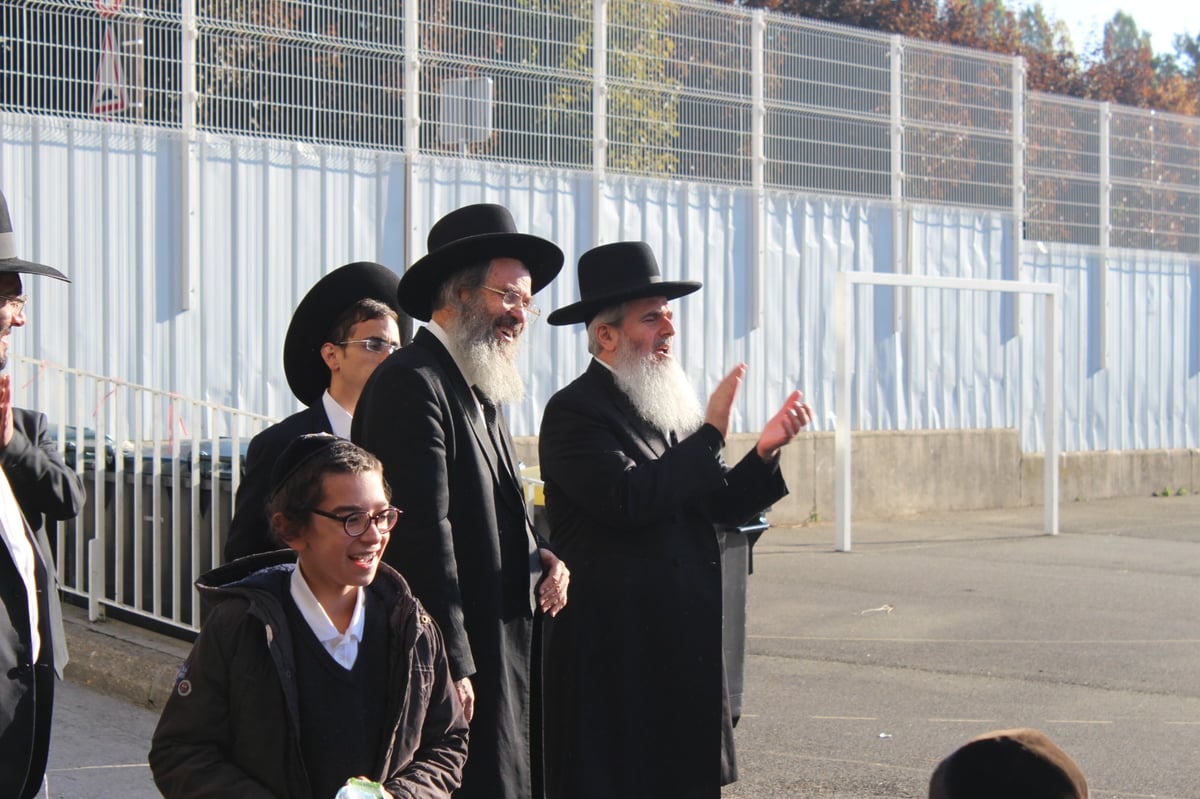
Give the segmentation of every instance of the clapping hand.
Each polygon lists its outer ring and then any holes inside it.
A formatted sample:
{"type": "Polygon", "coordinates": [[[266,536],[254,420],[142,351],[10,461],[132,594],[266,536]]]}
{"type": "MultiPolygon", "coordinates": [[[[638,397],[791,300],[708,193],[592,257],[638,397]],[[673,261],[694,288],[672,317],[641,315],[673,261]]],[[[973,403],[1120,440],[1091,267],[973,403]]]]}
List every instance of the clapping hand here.
{"type": "Polygon", "coordinates": [[[792,392],[779,410],[768,422],[762,431],[756,447],[759,456],[765,461],[774,460],[781,448],[791,442],[804,426],[812,420],[812,410],[803,400],[803,394],[797,390],[792,392]]]}

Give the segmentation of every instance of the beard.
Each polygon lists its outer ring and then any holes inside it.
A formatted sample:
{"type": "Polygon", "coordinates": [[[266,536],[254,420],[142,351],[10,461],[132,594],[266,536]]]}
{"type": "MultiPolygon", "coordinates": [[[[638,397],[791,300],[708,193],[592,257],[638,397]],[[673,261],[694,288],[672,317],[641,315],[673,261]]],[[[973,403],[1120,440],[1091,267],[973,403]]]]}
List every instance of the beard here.
{"type": "MultiPolygon", "coordinates": [[[[617,348],[612,368],[617,385],[626,395],[639,415],[662,433],[674,432],[681,438],[688,436],[702,425],[704,417],[700,402],[683,369],[673,357],[659,358],[652,353],[639,352],[626,337],[622,337],[617,348]]],[[[655,342],[655,348],[663,342],[655,342]]]]}
{"type": "Polygon", "coordinates": [[[479,389],[495,404],[520,403],[524,399],[525,389],[517,363],[519,338],[524,326],[514,317],[493,317],[481,306],[464,303],[458,306],[459,314],[455,316],[446,329],[456,348],[456,353],[468,382],[479,389]],[[502,321],[515,329],[517,337],[510,341],[497,338],[494,333],[496,325],[502,321]]]}

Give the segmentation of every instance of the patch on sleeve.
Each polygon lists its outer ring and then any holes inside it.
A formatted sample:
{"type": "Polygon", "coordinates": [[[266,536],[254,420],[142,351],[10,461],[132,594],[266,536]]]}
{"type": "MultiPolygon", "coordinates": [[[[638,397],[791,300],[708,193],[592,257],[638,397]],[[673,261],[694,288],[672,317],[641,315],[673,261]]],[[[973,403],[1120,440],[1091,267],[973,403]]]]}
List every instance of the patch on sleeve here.
{"type": "Polygon", "coordinates": [[[175,689],[178,695],[182,697],[187,697],[192,692],[192,685],[187,676],[190,666],[190,659],[185,659],[178,672],[175,679],[175,689]]]}

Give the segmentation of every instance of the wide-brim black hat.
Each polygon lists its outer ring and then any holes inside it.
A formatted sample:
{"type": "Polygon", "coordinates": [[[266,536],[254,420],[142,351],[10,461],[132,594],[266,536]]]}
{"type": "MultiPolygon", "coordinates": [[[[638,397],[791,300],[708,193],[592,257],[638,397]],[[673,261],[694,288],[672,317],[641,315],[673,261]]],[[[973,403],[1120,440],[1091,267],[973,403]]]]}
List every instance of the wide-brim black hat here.
{"type": "Polygon", "coordinates": [[[352,305],[362,299],[374,299],[399,312],[397,300],[398,274],[378,263],[361,261],[347,264],[327,273],[311,288],[297,306],[285,336],[283,359],[286,378],[294,395],[308,407],[318,401],[330,382],[330,373],[321,355],[321,350],[338,318],[352,305]]]}
{"type": "Polygon", "coordinates": [[[663,281],[652,249],[644,242],[618,242],[598,246],[584,253],[578,261],[578,280],[581,301],[555,310],[546,319],[552,325],[587,323],[603,309],[617,305],[627,300],[661,296],[669,300],[678,298],[699,290],[703,284],[696,281],[663,281]]]}
{"type": "Polygon", "coordinates": [[[431,228],[427,241],[428,253],[407,269],[399,282],[398,303],[411,317],[428,322],[432,315],[435,296],[444,282],[457,271],[494,258],[508,257],[521,261],[531,275],[532,293],[536,293],[556,277],[564,262],[564,254],[554,243],[534,235],[519,233],[509,211],[502,206],[494,204],[474,204],[448,213],[431,228]]]}
{"type": "Polygon", "coordinates": [[[6,199],[0,191],[0,273],[9,272],[43,275],[70,283],[69,278],[59,270],[49,266],[25,260],[17,257],[16,240],[6,199]]]}

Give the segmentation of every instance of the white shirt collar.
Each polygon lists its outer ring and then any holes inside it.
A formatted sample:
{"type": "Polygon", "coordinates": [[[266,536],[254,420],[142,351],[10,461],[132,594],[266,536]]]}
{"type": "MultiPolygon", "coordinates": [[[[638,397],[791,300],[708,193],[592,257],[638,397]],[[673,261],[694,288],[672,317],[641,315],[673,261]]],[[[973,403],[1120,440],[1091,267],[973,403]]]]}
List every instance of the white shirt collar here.
{"type": "Polygon", "coordinates": [[[351,428],[353,416],[332,397],[327,388],[322,396],[323,407],[330,423],[333,434],[341,438],[350,439],[351,428]]]}
{"type": "Polygon", "coordinates": [[[302,616],[323,646],[338,663],[348,670],[353,667],[363,634],[365,611],[365,593],[362,588],[358,589],[357,599],[350,623],[345,633],[340,633],[316,598],[297,564],[290,581],[290,593],[302,616]]]}

